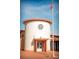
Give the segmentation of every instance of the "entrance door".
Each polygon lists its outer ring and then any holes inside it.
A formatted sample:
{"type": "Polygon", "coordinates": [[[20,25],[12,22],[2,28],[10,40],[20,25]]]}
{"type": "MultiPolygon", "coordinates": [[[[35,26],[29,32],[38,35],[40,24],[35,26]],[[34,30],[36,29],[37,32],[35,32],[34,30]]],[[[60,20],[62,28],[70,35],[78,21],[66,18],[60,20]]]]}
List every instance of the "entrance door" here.
{"type": "Polygon", "coordinates": [[[41,42],[37,42],[37,52],[41,52],[43,47],[43,43],[41,42]]]}
{"type": "Polygon", "coordinates": [[[40,40],[42,41],[38,40],[34,40],[34,51],[40,52],[45,51],[46,51],[46,40],[40,40]]]}

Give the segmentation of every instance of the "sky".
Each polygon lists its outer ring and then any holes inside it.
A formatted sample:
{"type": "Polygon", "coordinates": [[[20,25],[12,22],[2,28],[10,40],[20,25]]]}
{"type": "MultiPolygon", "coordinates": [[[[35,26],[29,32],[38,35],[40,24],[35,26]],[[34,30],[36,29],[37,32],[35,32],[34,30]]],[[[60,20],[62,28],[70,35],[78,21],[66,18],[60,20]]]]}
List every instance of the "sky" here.
{"type": "Polygon", "coordinates": [[[58,35],[59,35],[59,0],[20,0],[20,30],[24,30],[25,28],[25,24],[24,26],[23,22],[25,19],[34,18],[42,18],[52,20],[53,24],[52,22],[51,29],[51,34],[58,35]],[[51,10],[51,6],[52,4],[52,8],[51,10]]]}

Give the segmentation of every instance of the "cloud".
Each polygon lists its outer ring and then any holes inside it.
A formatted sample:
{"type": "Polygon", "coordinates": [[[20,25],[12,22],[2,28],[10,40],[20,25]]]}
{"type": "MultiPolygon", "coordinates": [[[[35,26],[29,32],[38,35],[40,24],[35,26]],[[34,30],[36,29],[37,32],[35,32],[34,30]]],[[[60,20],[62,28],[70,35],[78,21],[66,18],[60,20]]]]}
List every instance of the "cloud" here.
{"type": "Polygon", "coordinates": [[[51,15],[50,5],[42,5],[38,7],[39,6],[25,5],[27,6],[23,6],[21,10],[22,14],[24,14],[23,17],[24,15],[28,18],[34,17],[45,18],[45,17],[50,19],[51,15]]]}

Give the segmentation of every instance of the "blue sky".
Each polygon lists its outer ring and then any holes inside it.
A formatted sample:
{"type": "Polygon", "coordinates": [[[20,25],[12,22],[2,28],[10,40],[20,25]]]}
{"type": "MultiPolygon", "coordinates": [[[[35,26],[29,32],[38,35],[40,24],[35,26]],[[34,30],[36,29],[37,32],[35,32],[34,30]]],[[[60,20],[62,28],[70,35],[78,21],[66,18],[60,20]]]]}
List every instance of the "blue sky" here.
{"type": "Polygon", "coordinates": [[[55,35],[58,35],[59,33],[59,8],[58,10],[59,6],[58,8],[59,4],[59,1],[57,0],[21,0],[20,3],[21,1],[21,6],[20,4],[21,8],[20,6],[21,10],[20,13],[21,11],[20,18],[20,28],[21,30],[25,29],[25,27],[23,23],[24,20],[30,18],[41,18],[48,19],[52,20],[53,24],[52,23],[51,30],[52,30],[51,33],[55,35]],[[51,11],[50,7],[52,3],[53,7],[51,11]],[[52,14],[51,12],[52,11],[52,14]]]}

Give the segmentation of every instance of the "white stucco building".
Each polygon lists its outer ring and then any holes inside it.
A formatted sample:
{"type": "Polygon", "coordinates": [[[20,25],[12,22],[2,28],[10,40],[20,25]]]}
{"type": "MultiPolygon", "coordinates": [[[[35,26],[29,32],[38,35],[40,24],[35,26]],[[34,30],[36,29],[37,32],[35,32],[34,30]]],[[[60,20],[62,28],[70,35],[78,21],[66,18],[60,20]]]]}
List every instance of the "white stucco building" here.
{"type": "Polygon", "coordinates": [[[50,20],[44,19],[27,19],[24,21],[25,27],[25,50],[38,51],[49,51],[50,49],[50,35],[51,31],[50,30],[52,22],[50,20]]]}

